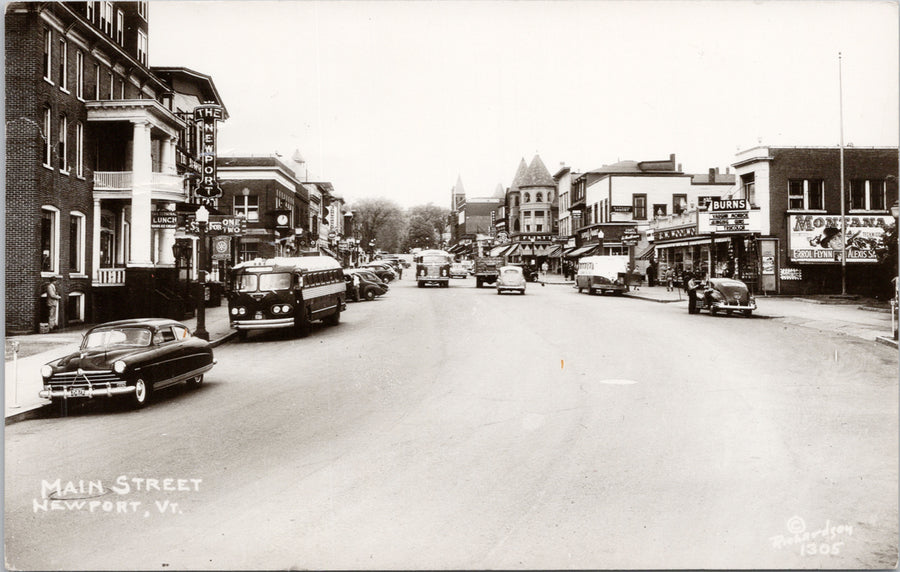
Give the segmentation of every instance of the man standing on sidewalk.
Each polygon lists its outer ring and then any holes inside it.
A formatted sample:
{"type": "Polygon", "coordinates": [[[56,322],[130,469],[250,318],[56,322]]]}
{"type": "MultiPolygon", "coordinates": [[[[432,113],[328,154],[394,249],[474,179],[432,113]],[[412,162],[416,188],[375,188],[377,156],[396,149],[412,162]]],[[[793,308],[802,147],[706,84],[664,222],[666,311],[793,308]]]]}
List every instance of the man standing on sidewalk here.
{"type": "Polygon", "coordinates": [[[61,297],[58,290],[57,280],[57,276],[52,276],[46,287],[47,302],[48,308],[48,322],[50,331],[57,329],[58,325],[59,311],[59,301],[61,297]]]}

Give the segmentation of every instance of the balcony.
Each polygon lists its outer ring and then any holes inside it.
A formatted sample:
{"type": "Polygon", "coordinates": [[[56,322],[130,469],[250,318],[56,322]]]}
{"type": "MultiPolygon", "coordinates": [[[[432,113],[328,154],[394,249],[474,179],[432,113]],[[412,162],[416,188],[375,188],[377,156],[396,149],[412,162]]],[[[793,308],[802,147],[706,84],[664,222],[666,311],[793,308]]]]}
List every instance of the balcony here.
{"type": "MultiPolygon", "coordinates": [[[[114,194],[121,198],[127,198],[134,189],[133,176],[132,172],[120,171],[94,171],[94,191],[114,194]]],[[[153,199],[168,200],[186,198],[182,175],[152,172],[150,181],[153,199]]]]}
{"type": "Polygon", "coordinates": [[[125,268],[100,268],[96,270],[96,277],[93,281],[93,286],[121,286],[125,284],[125,268]]]}

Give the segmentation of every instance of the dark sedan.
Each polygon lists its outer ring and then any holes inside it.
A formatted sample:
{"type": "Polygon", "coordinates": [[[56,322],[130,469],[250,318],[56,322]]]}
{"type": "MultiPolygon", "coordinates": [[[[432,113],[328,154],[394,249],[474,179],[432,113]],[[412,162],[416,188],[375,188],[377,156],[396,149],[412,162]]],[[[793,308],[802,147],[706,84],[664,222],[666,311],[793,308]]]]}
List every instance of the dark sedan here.
{"type": "Polygon", "coordinates": [[[393,281],[397,277],[397,273],[392,269],[390,264],[378,262],[371,262],[361,266],[360,268],[366,269],[372,272],[385,282],[393,281]]]}
{"type": "Polygon", "coordinates": [[[356,274],[359,278],[359,299],[364,299],[368,301],[372,301],[378,296],[385,294],[388,290],[389,286],[378,278],[374,273],[360,269],[353,269],[351,270],[344,270],[345,281],[347,282],[347,295],[349,299],[356,299],[356,294],[353,290],[352,278],[356,274]]]}
{"type": "Polygon", "coordinates": [[[193,386],[201,384],[204,374],[212,368],[215,362],[209,342],[193,336],[186,326],[174,320],[149,318],[117,321],[100,325],[86,331],[79,351],[44,365],[41,370],[44,388],[38,395],[54,401],[81,398],[127,396],[135,407],[142,407],[146,405],[154,391],[184,381],[193,386]]]}

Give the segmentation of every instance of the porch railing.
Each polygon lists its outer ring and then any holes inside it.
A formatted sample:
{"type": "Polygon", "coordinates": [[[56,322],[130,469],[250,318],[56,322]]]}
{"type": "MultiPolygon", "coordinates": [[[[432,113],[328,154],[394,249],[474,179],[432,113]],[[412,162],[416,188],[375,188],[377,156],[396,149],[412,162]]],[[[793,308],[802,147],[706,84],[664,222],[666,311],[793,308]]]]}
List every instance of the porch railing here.
{"type": "MultiPolygon", "coordinates": [[[[132,190],[134,185],[132,172],[120,171],[94,171],[94,190],[100,190],[127,191],[132,190]]],[[[183,179],[181,175],[175,174],[156,172],[151,173],[151,185],[153,190],[173,192],[179,193],[184,191],[183,179]]]]}
{"type": "Polygon", "coordinates": [[[125,268],[101,268],[97,270],[97,275],[93,283],[96,285],[123,285],[125,282],[125,268]]]}

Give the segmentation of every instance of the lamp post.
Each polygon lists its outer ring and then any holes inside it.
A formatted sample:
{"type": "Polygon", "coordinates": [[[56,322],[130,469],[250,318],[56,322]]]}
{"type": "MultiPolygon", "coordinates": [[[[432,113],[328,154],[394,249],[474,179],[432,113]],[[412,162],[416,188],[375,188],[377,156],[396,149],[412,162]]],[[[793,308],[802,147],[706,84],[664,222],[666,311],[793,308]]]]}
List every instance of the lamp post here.
{"type": "Polygon", "coordinates": [[[206,329],[205,324],[205,303],[206,281],[206,260],[207,256],[206,241],[207,226],[209,221],[209,210],[202,204],[196,212],[196,218],[199,228],[199,234],[198,257],[197,265],[198,271],[198,286],[199,292],[197,298],[197,327],[194,335],[199,338],[204,340],[209,341],[209,334],[206,329]]]}

